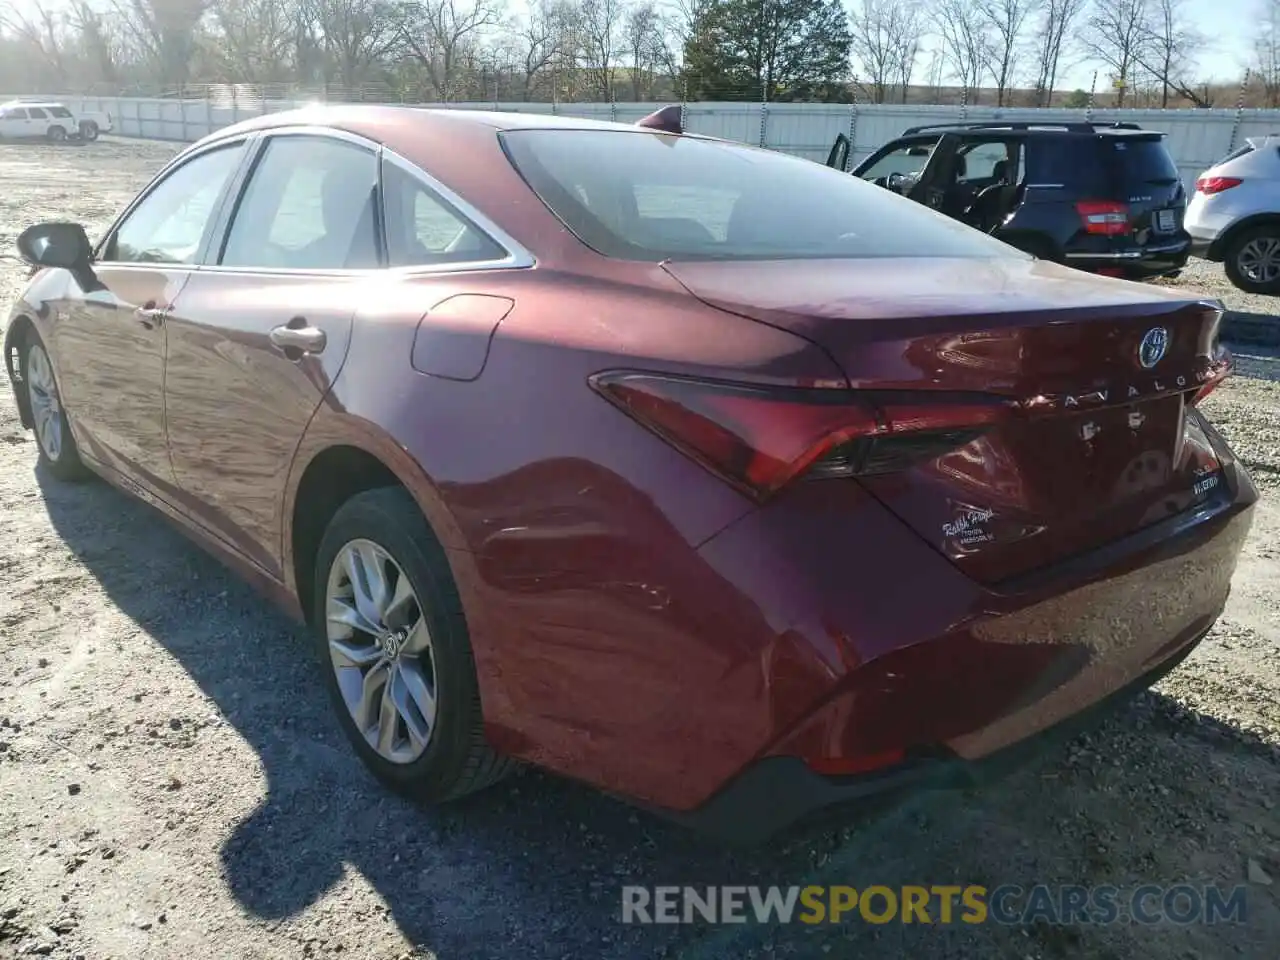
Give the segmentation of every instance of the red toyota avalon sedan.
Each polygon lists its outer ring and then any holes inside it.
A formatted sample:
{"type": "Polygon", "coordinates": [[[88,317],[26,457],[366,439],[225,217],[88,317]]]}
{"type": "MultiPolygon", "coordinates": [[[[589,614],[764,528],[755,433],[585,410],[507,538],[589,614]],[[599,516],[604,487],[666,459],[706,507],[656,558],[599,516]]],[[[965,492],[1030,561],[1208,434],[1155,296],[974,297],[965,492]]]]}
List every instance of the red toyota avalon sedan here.
{"type": "Polygon", "coordinates": [[[1159,288],[1094,277],[1028,256],[911,201],[803,159],[669,130],[528,115],[352,106],[274,114],[225,129],[185,150],[147,186],[94,247],[77,224],[33,225],[18,242],[36,272],[9,317],[4,353],[24,424],[36,432],[42,469],[62,480],[97,474],[152,504],[311,626],[338,718],[364,763],[389,786],[437,803],[493,783],[519,762],[534,763],[731,837],[761,837],[828,803],[901,788],[967,782],[1173,669],[1221,614],[1258,492],[1197,405],[1231,368],[1217,335],[1222,306],[1159,288]]]}

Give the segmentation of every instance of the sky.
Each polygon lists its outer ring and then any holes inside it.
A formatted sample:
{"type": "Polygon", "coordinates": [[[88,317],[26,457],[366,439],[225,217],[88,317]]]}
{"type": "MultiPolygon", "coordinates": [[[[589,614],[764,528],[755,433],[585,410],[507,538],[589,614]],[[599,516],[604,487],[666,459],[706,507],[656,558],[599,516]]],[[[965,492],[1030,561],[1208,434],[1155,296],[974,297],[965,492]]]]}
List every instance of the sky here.
{"type": "MultiPolygon", "coordinates": [[[[1253,39],[1258,33],[1261,0],[1184,0],[1184,11],[1191,26],[1208,39],[1206,49],[1197,57],[1198,79],[1212,79],[1223,81],[1238,81],[1251,60],[1253,39]]],[[[1099,71],[1098,89],[1102,90],[1108,82],[1102,67],[1091,62],[1078,65],[1059,81],[1058,87],[1066,89],[1088,89],[1094,69],[1099,71]]]]}
{"type": "MultiPolygon", "coordinates": [[[[1253,38],[1257,33],[1260,20],[1260,5],[1266,0],[1183,0],[1183,8],[1191,26],[1210,40],[1197,60],[1199,67],[1197,78],[1230,82],[1239,79],[1251,58],[1253,38]]],[[[1060,72],[1058,87],[1062,89],[1089,88],[1094,70],[1099,70],[1098,90],[1104,90],[1109,82],[1100,65],[1091,63],[1067,62],[1068,69],[1060,72]]],[[[3,5],[13,4],[18,10],[31,9],[35,0],[0,0],[3,5]]],[[[527,8],[528,0],[507,0],[508,7],[513,13],[527,8]]],[[[916,74],[920,77],[929,66],[923,57],[916,74]]],[[[846,5],[853,6],[850,0],[845,0],[846,5]]]]}

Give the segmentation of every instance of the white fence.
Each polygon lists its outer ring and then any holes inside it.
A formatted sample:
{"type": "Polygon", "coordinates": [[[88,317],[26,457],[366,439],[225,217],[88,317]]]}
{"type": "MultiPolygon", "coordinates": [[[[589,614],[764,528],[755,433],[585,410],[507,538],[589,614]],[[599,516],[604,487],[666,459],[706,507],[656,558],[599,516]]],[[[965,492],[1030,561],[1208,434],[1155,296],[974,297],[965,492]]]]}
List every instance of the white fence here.
{"type": "MultiPolygon", "coordinates": [[[[854,159],[859,159],[909,126],[960,120],[1050,120],[1081,119],[1133,121],[1168,134],[1169,147],[1189,188],[1197,174],[1251,136],[1280,131],[1280,110],[1086,110],[896,105],[855,105],[798,103],[698,102],[686,106],[686,127],[694,132],[734,139],[822,161],[838,133],[852,134],[854,159]]],[[[116,133],[124,136],[190,141],[242,119],[301,106],[301,102],[255,98],[208,100],[62,97],[62,102],[112,114],[116,133]]],[[[452,103],[449,108],[529,112],[632,122],[662,105],[638,103],[522,103],[452,103]]]]}

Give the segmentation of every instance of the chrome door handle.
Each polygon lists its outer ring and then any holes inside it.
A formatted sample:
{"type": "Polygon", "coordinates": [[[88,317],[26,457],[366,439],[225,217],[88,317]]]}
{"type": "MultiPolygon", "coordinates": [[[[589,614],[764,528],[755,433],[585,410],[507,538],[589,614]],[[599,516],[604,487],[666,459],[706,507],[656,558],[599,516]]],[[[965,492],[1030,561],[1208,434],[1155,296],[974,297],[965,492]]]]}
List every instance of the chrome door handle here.
{"type": "Polygon", "coordinates": [[[150,301],[145,305],[135,309],[134,316],[145,328],[150,329],[163,323],[168,312],[168,306],[156,306],[155,301],[150,301]]]}
{"type": "Polygon", "coordinates": [[[310,326],[299,326],[281,325],[270,330],[269,338],[274,345],[287,351],[292,350],[301,353],[317,354],[323,352],[328,340],[323,330],[310,326]]]}

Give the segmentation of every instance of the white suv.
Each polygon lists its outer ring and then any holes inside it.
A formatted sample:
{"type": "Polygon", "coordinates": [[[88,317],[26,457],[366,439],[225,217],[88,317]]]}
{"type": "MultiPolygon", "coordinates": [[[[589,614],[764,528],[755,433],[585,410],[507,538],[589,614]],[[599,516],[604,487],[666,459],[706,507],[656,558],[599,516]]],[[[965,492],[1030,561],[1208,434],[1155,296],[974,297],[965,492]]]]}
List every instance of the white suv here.
{"type": "Polygon", "coordinates": [[[1223,263],[1229,280],[1237,287],[1251,293],[1280,294],[1280,133],[1247,139],[1246,144],[1200,175],[1196,183],[1196,192],[1187,209],[1184,224],[1192,239],[1192,254],[1206,259],[1223,263]]]}
{"type": "Polygon", "coordinates": [[[41,138],[56,142],[72,139],[93,141],[97,139],[100,133],[111,131],[112,121],[110,114],[99,112],[73,111],[64,104],[57,102],[14,100],[0,104],[0,139],[41,138]]]}

